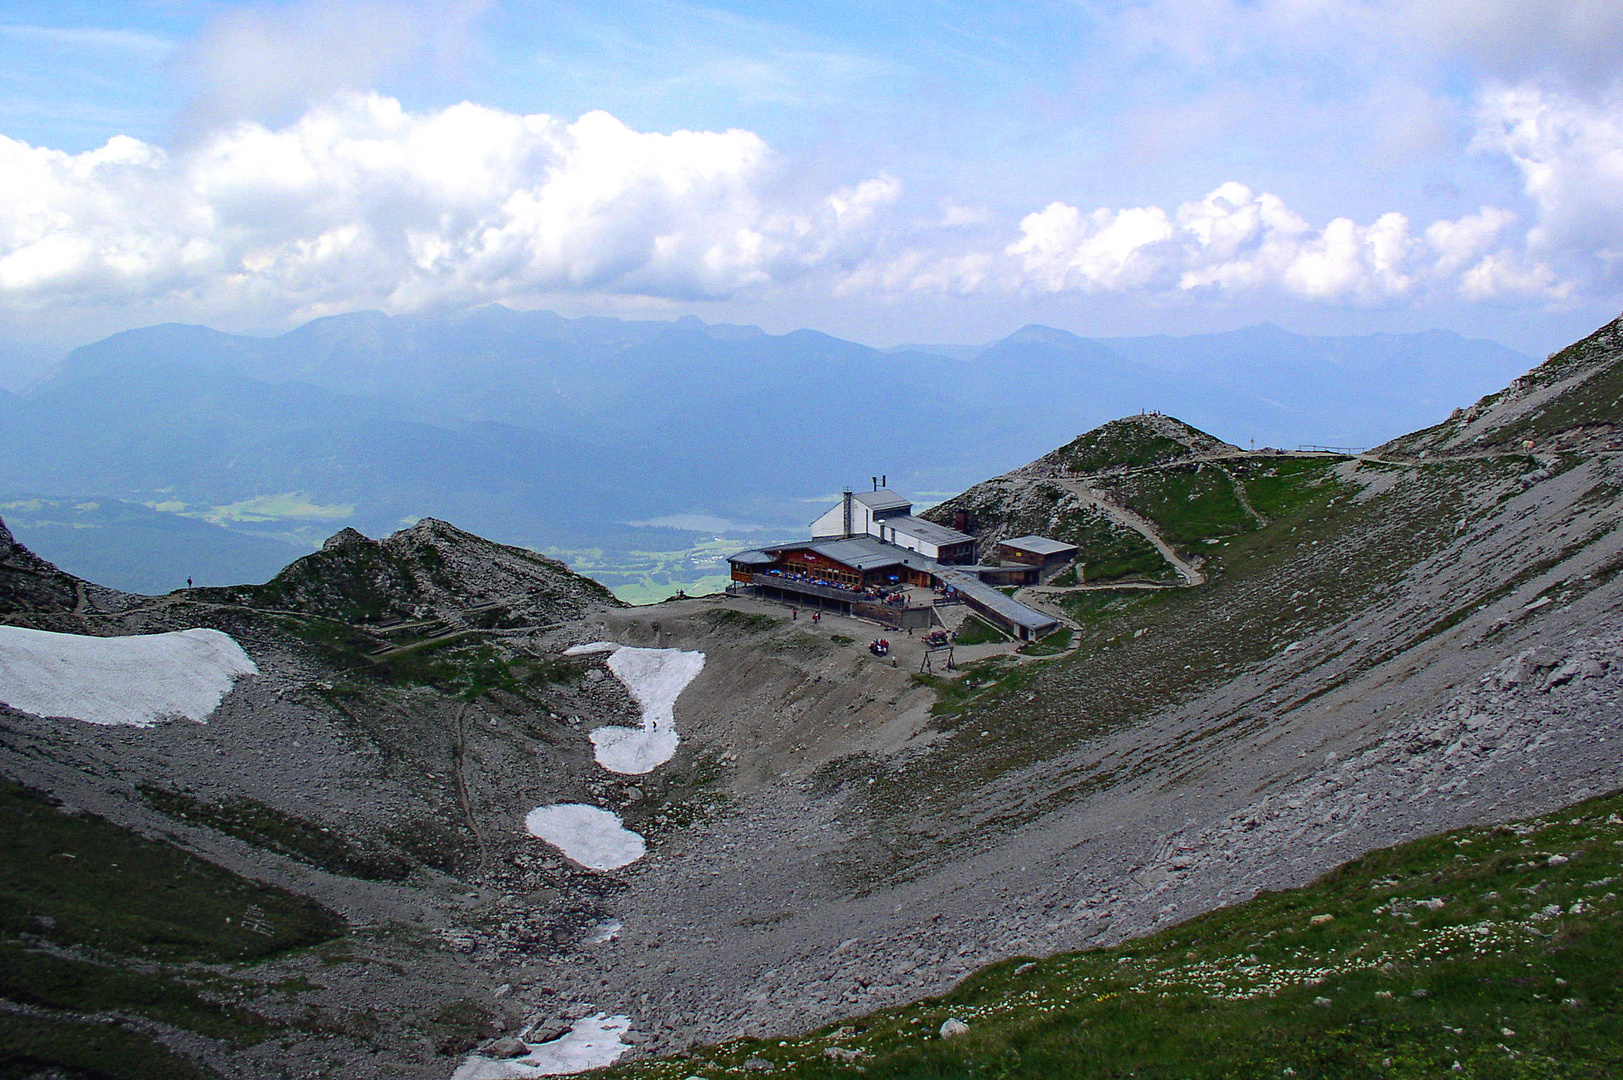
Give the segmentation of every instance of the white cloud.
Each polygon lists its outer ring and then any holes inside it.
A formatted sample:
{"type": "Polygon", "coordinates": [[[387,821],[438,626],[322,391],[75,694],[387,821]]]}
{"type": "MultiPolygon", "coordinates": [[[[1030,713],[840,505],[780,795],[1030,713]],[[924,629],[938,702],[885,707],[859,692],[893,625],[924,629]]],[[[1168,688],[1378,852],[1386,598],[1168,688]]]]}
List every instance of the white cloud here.
{"type": "Polygon", "coordinates": [[[1408,294],[1415,282],[1403,269],[1415,245],[1402,214],[1385,214],[1366,227],[1340,217],[1316,232],[1277,197],[1231,181],[1170,215],[1156,206],[1117,211],[1101,208],[1087,215],[1060,202],[1022,221],[1023,238],[1007,249],[1019,262],[1023,285],[1044,291],[1122,291],[1155,285],[1158,291],[1212,289],[1234,294],[1272,287],[1310,300],[1375,301],[1408,294]]]}
{"type": "Polygon", "coordinates": [[[1460,273],[1491,254],[1504,232],[1516,219],[1515,214],[1501,208],[1483,207],[1478,212],[1450,221],[1439,221],[1427,227],[1424,234],[1426,242],[1438,257],[1434,268],[1440,276],[1447,277],[1460,273]]]}
{"type": "Polygon", "coordinates": [[[974,252],[934,256],[918,251],[902,254],[854,278],[865,288],[955,293],[1049,293],[1184,295],[1211,293],[1229,297],[1269,293],[1322,303],[1373,304],[1408,301],[1436,291],[1478,301],[1509,296],[1561,299],[1572,289],[1541,261],[1504,243],[1515,214],[1492,206],[1454,220],[1436,221],[1416,236],[1406,215],[1388,211],[1366,225],[1342,216],[1317,229],[1277,196],[1231,182],[1170,212],[1155,206],[1084,211],[1058,201],[1020,222],[1021,236],[996,256],[974,252]]]}
{"type": "Polygon", "coordinates": [[[1521,173],[1525,192],[1536,208],[1537,220],[1527,239],[1533,254],[1617,284],[1623,277],[1623,93],[1614,93],[1598,101],[1535,85],[1496,88],[1484,95],[1475,149],[1508,155],[1521,173]]]}
{"type": "Polygon", "coordinates": [[[254,309],[301,317],[370,303],[394,309],[578,291],[692,299],[725,296],[763,282],[788,280],[821,267],[850,265],[863,255],[882,210],[899,196],[899,182],[883,175],[799,204],[773,198],[773,157],[764,141],[748,131],[651,133],[635,131],[604,112],[590,113],[572,123],[543,115],[522,116],[466,103],[419,115],[380,95],[346,94],[277,129],[246,121],[174,153],[123,136],[92,152],[72,155],[0,138],[0,304],[11,307],[185,299],[207,309],[254,309]]]}
{"type": "Polygon", "coordinates": [[[1173,226],[1160,207],[1146,207],[1117,210],[1101,208],[1085,215],[1074,206],[1055,201],[1043,210],[1026,216],[1021,223],[1022,238],[1009,246],[1006,253],[1017,258],[1027,281],[1038,289],[1048,291],[1115,291],[1148,285],[1163,263],[1155,254],[1156,246],[1174,236],[1173,226]]]}
{"type": "Polygon", "coordinates": [[[1378,305],[1441,299],[1566,301],[1608,287],[1623,271],[1623,114],[1614,105],[1535,86],[1498,89],[1482,99],[1474,148],[1515,163],[1529,203],[1525,214],[1489,204],[1459,217],[1419,224],[1397,211],[1315,222],[1275,194],[1232,181],[1184,204],[1084,207],[1056,200],[1009,227],[949,200],[930,218],[893,216],[903,185],[885,173],[824,193],[794,194],[768,144],[750,130],[639,132],[601,111],[571,121],[468,104],[418,114],[379,94],[341,93],[281,127],[243,120],[172,151],[123,136],[87,153],[69,154],[0,137],[0,311],[18,314],[118,308],[192,317],[227,314],[238,321],[301,318],[364,306],[399,310],[490,301],[542,302],[566,294],[684,302],[802,285],[843,295],[1006,295],[1278,296],[1325,304],[1378,305]]]}

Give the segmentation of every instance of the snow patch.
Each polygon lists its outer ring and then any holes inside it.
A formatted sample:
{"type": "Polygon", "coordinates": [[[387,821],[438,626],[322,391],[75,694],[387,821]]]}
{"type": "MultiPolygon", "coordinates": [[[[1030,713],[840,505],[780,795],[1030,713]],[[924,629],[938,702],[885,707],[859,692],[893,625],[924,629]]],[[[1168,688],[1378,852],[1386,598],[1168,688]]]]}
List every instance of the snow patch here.
{"type": "Polygon", "coordinates": [[[613,652],[623,647],[615,643],[604,641],[598,641],[589,643],[574,645],[564,650],[564,655],[568,656],[589,655],[607,652],[613,652]]]}
{"type": "Polygon", "coordinates": [[[613,652],[606,666],[625,684],[635,700],[642,706],[642,728],[607,726],[590,732],[597,762],[607,770],[626,775],[643,775],[673,758],[679,739],[674,727],[674,704],[681,693],[703,669],[706,654],[695,651],[622,647],[613,652]]]}
{"type": "Polygon", "coordinates": [[[563,803],[536,808],[526,816],[525,827],[530,834],[558,848],[564,855],[584,867],[596,870],[617,869],[641,858],[646,852],[646,843],[641,835],[624,827],[619,816],[610,811],[579,803],[563,803]]]}
{"type": "Polygon", "coordinates": [[[149,727],[165,719],[182,718],[204,723],[239,676],[258,673],[257,667],[233,638],[217,630],[199,628],[161,634],[103,637],[58,633],[0,625],[0,703],[43,717],[64,717],[95,724],[149,727]]]}
{"type": "Polygon", "coordinates": [[[623,929],[623,923],[618,919],[610,919],[596,925],[593,933],[587,940],[587,944],[600,944],[610,942],[619,936],[623,929]]]}
{"type": "Polygon", "coordinates": [[[468,1056],[453,1076],[452,1080],[518,1080],[522,1078],[576,1074],[608,1066],[617,1060],[629,1047],[619,1038],[630,1029],[630,1018],[599,1013],[574,1022],[569,1033],[551,1042],[529,1045],[529,1054],[511,1059],[495,1059],[476,1054],[468,1056]]]}

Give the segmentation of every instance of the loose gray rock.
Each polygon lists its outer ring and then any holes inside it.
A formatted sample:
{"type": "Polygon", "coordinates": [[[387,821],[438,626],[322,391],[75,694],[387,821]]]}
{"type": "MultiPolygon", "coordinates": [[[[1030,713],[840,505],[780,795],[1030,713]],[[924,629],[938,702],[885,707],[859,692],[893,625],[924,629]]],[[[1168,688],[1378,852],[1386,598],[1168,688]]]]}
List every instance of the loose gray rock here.
{"type": "Polygon", "coordinates": [[[491,1043],[480,1052],[485,1056],[498,1059],[510,1059],[526,1056],[530,1051],[529,1046],[520,1039],[512,1037],[504,1037],[491,1043]]]}

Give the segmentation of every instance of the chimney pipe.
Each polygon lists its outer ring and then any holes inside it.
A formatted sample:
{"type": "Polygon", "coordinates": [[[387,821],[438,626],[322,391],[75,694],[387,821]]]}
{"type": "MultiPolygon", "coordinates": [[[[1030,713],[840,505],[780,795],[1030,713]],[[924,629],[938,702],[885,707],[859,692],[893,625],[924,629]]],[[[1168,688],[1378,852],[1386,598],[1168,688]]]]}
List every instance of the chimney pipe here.
{"type": "Polygon", "coordinates": [[[849,489],[845,489],[843,493],[843,538],[850,538],[853,533],[853,492],[849,489]]]}
{"type": "Polygon", "coordinates": [[[873,486],[873,490],[877,491],[879,486],[877,477],[871,475],[871,482],[873,486]]]}
{"type": "Polygon", "coordinates": [[[880,487],[888,487],[888,476],[882,475],[880,479],[880,487]]]}

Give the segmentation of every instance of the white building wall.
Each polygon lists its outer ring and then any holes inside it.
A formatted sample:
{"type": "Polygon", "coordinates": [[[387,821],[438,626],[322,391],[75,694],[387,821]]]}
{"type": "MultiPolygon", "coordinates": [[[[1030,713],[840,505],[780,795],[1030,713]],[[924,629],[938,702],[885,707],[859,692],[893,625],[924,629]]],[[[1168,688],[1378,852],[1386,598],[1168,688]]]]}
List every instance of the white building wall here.
{"type": "MultiPolygon", "coordinates": [[[[851,509],[851,535],[869,535],[884,540],[932,559],[940,558],[940,545],[919,539],[886,523],[887,519],[883,517],[876,518],[871,509],[853,498],[851,509]]],[[[843,500],[813,521],[810,530],[813,538],[841,537],[845,535],[843,500]]],[[[902,516],[902,512],[893,512],[890,517],[902,516]]]]}
{"type": "Polygon", "coordinates": [[[939,546],[925,541],[887,525],[881,520],[872,535],[932,559],[939,558],[939,546]]]}
{"type": "Polygon", "coordinates": [[[842,503],[837,503],[834,507],[820,516],[811,523],[810,531],[813,538],[840,537],[844,535],[844,512],[842,503]]]}
{"type": "MultiPolygon", "coordinates": [[[[843,537],[845,533],[843,501],[814,520],[810,528],[813,538],[843,537]]],[[[853,500],[851,508],[851,534],[856,536],[865,535],[879,536],[877,522],[870,509],[857,500],[853,500]]]]}

